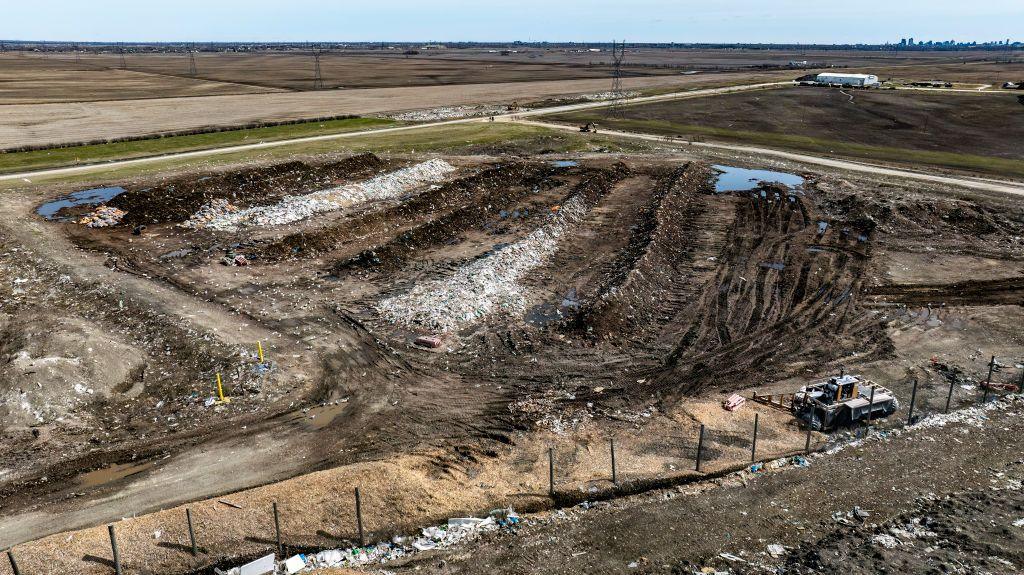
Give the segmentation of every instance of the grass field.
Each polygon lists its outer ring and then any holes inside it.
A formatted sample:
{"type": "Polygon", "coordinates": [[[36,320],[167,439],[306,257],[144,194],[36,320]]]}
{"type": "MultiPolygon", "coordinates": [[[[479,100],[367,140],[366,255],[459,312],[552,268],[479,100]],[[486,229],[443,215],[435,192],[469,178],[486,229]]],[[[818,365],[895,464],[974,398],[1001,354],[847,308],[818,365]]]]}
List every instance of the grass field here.
{"type": "MultiPolygon", "coordinates": [[[[434,127],[392,133],[359,135],[341,139],[287,144],[271,148],[226,153],[196,158],[173,158],[147,163],[92,170],[86,173],[56,175],[33,178],[32,184],[78,182],[87,187],[127,180],[145,174],[184,171],[205,171],[242,163],[268,163],[318,156],[372,152],[384,155],[396,153],[497,154],[504,153],[565,153],[604,150],[615,152],[648,151],[649,147],[644,143],[595,135],[578,134],[532,126],[507,123],[485,123],[481,122],[434,127]]],[[[0,181],[0,189],[16,189],[26,184],[20,180],[0,181]]]]}
{"type": "Polygon", "coordinates": [[[624,107],[617,118],[606,118],[599,112],[580,112],[554,116],[557,120],[578,123],[594,121],[611,128],[756,145],[872,160],[920,164],[1024,178],[1024,150],[1017,144],[1024,136],[1024,108],[1013,95],[940,94],[873,91],[848,92],[813,88],[793,88],[624,107]]]}
{"type": "Polygon", "coordinates": [[[401,122],[377,118],[353,118],[250,129],[236,130],[203,134],[179,136],[115,143],[0,154],[0,173],[8,173],[94,163],[119,159],[126,159],[222,147],[241,144],[348,132],[397,125],[401,122]]]}

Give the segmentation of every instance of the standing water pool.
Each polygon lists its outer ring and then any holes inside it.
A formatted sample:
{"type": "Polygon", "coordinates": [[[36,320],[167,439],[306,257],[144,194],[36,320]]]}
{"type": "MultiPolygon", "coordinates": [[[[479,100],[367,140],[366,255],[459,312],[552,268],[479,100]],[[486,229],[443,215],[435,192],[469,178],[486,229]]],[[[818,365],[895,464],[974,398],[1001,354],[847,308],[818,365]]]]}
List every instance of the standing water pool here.
{"type": "Polygon", "coordinates": [[[109,187],[107,188],[98,188],[74,192],[65,197],[44,204],[37,209],[37,213],[49,220],[53,220],[58,219],[57,215],[63,208],[72,208],[82,206],[89,206],[102,204],[126,191],[121,187],[109,187]]]}
{"type": "Polygon", "coordinates": [[[777,183],[785,185],[791,188],[801,187],[805,182],[804,178],[794,174],[766,170],[748,169],[714,164],[713,169],[719,173],[715,183],[715,192],[720,193],[755,190],[761,183],[777,183]]]}

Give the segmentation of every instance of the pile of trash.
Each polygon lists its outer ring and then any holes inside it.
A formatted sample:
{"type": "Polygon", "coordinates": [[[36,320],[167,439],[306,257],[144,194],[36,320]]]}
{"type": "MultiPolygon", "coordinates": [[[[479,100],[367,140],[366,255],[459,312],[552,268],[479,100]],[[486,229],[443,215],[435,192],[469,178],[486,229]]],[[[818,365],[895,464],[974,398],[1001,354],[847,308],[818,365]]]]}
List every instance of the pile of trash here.
{"type": "Polygon", "coordinates": [[[179,226],[192,229],[199,229],[207,226],[212,221],[238,212],[240,208],[232,204],[225,199],[214,199],[202,207],[186,221],[179,226]]]}
{"type": "Polygon", "coordinates": [[[604,92],[580,95],[578,99],[590,101],[600,101],[611,100],[621,98],[633,98],[641,95],[638,91],[610,92],[604,92]]]}
{"type": "Polygon", "coordinates": [[[366,181],[302,195],[286,196],[278,203],[267,206],[259,206],[216,215],[205,222],[200,222],[197,214],[188,221],[196,220],[196,226],[222,231],[236,231],[239,227],[281,225],[298,221],[317,214],[367,202],[397,198],[419,186],[442,181],[455,167],[440,159],[433,159],[416,165],[372,178],[366,181]]]}
{"type": "Polygon", "coordinates": [[[426,110],[412,111],[389,116],[394,120],[405,121],[431,121],[455,119],[477,116],[491,116],[504,113],[505,107],[476,105],[478,106],[452,106],[440,107],[426,110]]]}
{"type": "Polygon", "coordinates": [[[525,310],[525,298],[520,281],[529,271],[541,265],[557,251],[559,239],[583,219],[588,210],[582,196],[574,196],[559,208],[552,208],[556,213],[552,221],[519,241],[508,245],[486,257],[478,259],[456,271],[454,275],[435,281],[418,284],[406,293],[382,300],[376,307],[379,313],[391,322],[426,327],[436,332],[450,332],[499,310],[514,312],[525,310]]]}
{"type": "Polygon", "coordinates": [[[93,228],[111,227],[120,224],[127,212],[117,208],[104,205],[100,205],[91,213],[79,219],[77,223],[93,228]]]}
{"type": "MultiPolygon", "coordinates": [[[[331,549],[308,555],[297,555],[282,562],[276,571],[291,574],[327,568],[356,567],[365,565],[386,563],[422,551],[446,548],[475,539],[484,533],[501,529],[514,531],[522,519],[511,509],[493,510],[487,518],[452,518],[444,525],[427,527],[421,530],[421,535],[413,537],[396,536],[389,542],[381,542],[373,545],[341,549],[331,549]]],[[[237,575],[248,574],[261,575],[274,573],[274,565],[265,557],[249,564],[224,571],[216,570],[217,575],[237,575]]]]}

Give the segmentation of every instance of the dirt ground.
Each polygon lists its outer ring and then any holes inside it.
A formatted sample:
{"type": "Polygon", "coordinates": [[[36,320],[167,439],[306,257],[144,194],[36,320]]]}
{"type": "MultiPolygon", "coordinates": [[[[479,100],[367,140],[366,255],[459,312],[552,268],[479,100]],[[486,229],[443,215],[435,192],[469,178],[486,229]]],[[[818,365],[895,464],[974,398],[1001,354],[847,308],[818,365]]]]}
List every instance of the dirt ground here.
{"type": "MultiPolygon", "coordinates": [[[[215,126],[228,127],[263,121],[277,121],[351,114],[367,115],[453,105],[522,103],[578,94],[605,92],[610,88],[610,79],[564,80],[446,86],[379,88],[218,96],[195,98],[170,98],[76,103],[18,104],[3,106],[0,116],[0,148],[34,145],[72,143],[102,139],[156,134],[215,126]]],[[[699,76],[663,76],[623,79],[625,89],[684,89],[787,79],[792,75],[783,71],[755,75],[728,73],[699,76]]]]}
{"type": "Polygon", "coordinates": [[[154,74],[94,65],[84,58],[77,64],[73,55],[65,54],[59,56],[19,55],[12,53],[0,53],[0,105],[11,104],[96,101],[261,93],[279,91],[275,88],[206,80],[177,75],[154,74]]]}
{"type": "MultiPolygon", "coordinates": [[[[802,448],[803,433],[788,414],[757,406],[730,415],[718,403],[733,392],[778,393],[845,368],[883,382],[904,399],[916,378],[920,413],[939,411],[952,384],[954,406],[974,402],[991,354],[1000,358],[997,382],[1016,380],[1021,353],[1019,269],[1024,258],[1024,210],[1012,199],[776,165],[807,180],[799,190],[766,183],[736,193],[715,193],[713,163],[758,167],[759,159],[705,159],[691,154],[581,155],[561,164],[551,155],[476,151],[471,155],[331,155],[273,165],[256,164],[111,181],[24,187],[3,197],[11,217],[0,220],[0,402],[1,546],[167,508],[125,528],[131,572],[179,572],[266,550],[262,529],[271,500],[305,512],[288,529],[293,548],[317,548],[352,539],[350,485],[361,484],[369,495],[371,530],[381,535],[503,503],[523,508],[546,505],[546,447],[554,446],[561,493],[575,495],[607,487],[607,438],[620,444],[623,473],[639,481],[692,473],[699,425],[709,429],[704,447],[708,471],[723,470],[748,460],[753,413],[760,413],[766,454],[802,448]],[[258,214],[311,192],[389,177],[428,159],[447,161],[454,169],[440,180],[277,226],[250,222],[228,231],[180,226],[214,199],[258,214]],[[112,185],[128,190],[107,204],[128,212],[120,226],[93,229],[74,222],[85,210],[57,212],[67,221],[47,221],[34,212],[42,203],[79,189],[112,185]],[[199,500],[211,552],[195,561],[180,550],[180,504],[199,500]],[[209,403],[219,372],[230,403],[209,403]],[[964,281],[985,282],[984,297],[964,297],[964,281]],[[175,535],[164,547],[152,542],[157,530],[175,535]],[[437,336],[439,347],[415,343],[418,336],[437,336]],[[216,502],[228,492],[242,510],[216,502]],[[946,279],[948,266],[972,271],[946,279]],[[269,363],[255,357],[261,341],[269,363]]],[[[103,572],[103,528],[76,540],[55,572],[103,572]]],[[[65,542],[63,535],[44,540],[27,564],[40,569],[65,542]]]]}
{"type": "Polygon", "coordinates": [[[796,87],[748,94],[733,94],[701,99],[632,106],[622,109],[623,118],[664,122],[682,127],[696,125],[743,131],[787,134],[840,142],[914,150],[950,152],[1024,160],[1024,152],[1015,143],[1024,137],[1024,122],[1019,121],[1024,108],[1014,95],[983,95],[952,93],[935,94],[898,91],[849,91],[812,87],[796,87]]]}
{"type": "MultiPolygon", "coordinates": [[[[0,69],[12,74],[7,91],[0,91],[0,102],[6,103],[189,96],[188,89],[212,93],[246,93],[252,90],[313,90],[314,66],[311,52],[201,53],[195,53],[197,76],[188,75],[188,56],[184,53],[126,53],[124,72],[118,54],[29,53],[0,55],[0,69]],[[124,81],[133,74],[152,83],[148,96],[141,85],[124,81]],[[52,81],[56,75],[75,85],[52,81]]],[[[607,52],[523,48],[504,55],[498,50],[470,49],[425,50],[415,55],[404,55],[396,50],[331,50],[321,57],[322,77],[326,88],[365,88],[443,85],[596,78],[608,78],[612,62],[607,52]]],[[[981,52],[908,52],[815,50],[675,49],[639,48],[628,50],[625,66],[626,76],[672,75],[684,71],[731,71],[778,67],[806,61],[811,68],[873,66],[887,74],[906,75],[916,80],[949,76],[952,81],[970,81],[1004,71],[1007,59],[1022,61],[1022,55],[981,52]]]]}

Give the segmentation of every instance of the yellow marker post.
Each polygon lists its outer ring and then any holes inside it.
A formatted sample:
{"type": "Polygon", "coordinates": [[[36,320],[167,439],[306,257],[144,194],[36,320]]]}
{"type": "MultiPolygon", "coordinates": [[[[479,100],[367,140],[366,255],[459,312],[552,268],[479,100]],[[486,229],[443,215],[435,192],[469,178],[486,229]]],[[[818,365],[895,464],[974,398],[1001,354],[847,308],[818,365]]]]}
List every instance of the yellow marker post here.
{"type": "Polygon", "coordinates": [[[264,355],[262,347],[261,342],[257,341],[257,346],[259,361],[260,363],[264,363],[264,355]]]}
{"type": "Polygon", "coordinates": [[[220,403],[226,403],[230,402],[230,398],[226,398],[223,393],[221,376],[219,372],[216,374],[217,388],[220,403]]]}

